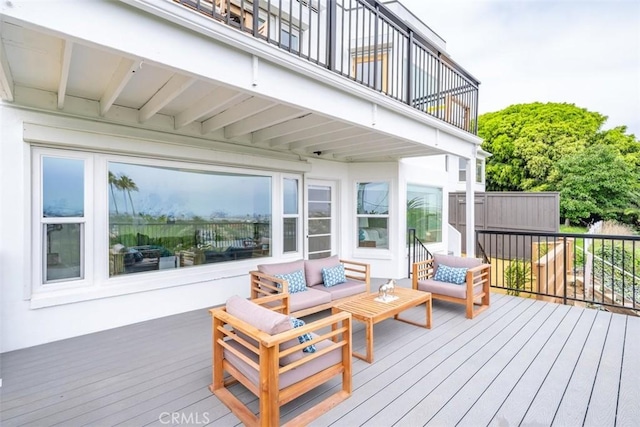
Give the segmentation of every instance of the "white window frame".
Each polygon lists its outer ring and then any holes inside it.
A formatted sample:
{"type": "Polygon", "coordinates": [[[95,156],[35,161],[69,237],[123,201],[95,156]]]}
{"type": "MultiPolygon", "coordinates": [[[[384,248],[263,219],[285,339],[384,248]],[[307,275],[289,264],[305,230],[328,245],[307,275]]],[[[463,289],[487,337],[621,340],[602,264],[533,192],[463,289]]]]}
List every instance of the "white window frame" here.
{"type": "Polygon", "coordinates": [[[354,212],[355,224],[354,230],[356,230],[356,250],[365,250],[390,251],[391,247],[391,237],[392,235],[391,230],[392,226],[391,221],[391,215],[393,207],[392,200],[393,200],[392,193],[393,186],[391,180],[379,179],[373,179],[369,180],[365,179],[355,181],[354,207],[355,206],[354,212]],[[388,209],[388,214],[358,214],[358,188],[361,183],[383,183],[387,185],[388,209]],[[359,246],[359,235],[358,235],[360,228],[361,218],[387,218],[387,247],[369,247],[359,246]]]}
{"type": "Polygon", "coordinates": [[[304,189],[302,177],[301,175],[293,175],[283,174],[281,180],[281,186],[282,190],[280,199],[282,208],[282,217],[283,219],[281,223],[282,230],[280,234],[282,238],[282,251],[283,255],[301,254],[303,250],[303,233],[302,224],[303,218],[302,214],[303,208],[303,197],[304,189]],[[297,205],[297,214],[286,214],[284,210],[284,184],[285,180],[296,180],[298,184],[297,205]],[[284,218],[297,218],[296,227],[296,251],[292,251],[286,252],[284,246],[284,218]]]}
{"type": "Polygon", "coordinates": [[[485,175],[484,171],[485,167],[485,163],[484,159],[478,159],[480,158],[476,159],[475,182],[479,184],[483,184],[485,179],[485,175]]]}
{"type": "MultiPolygon", "coordinates": [[[[127,163],[150,166],[176,168],[257,175],[271,177],[272,207],[271,236],[278,236],[276,243],[271,248],[271,257],[282,256],[282,245],[280,241],[283,231],[282,221],[275,220],[282,211],[282,172],[250,169],[233,165],[227,166],[206,164],[195,161],[168,160],[127,156],[121,153],[99,153],[79,150],[74,147],[47,148],[33,145],[31,152],[32,183],[31,206],[31,282],[25,288],[25,298],[30,301],[30,307],[34,309],[160,289],[205,282],[228,277],[255,266],[256,259],[241,260],[230,263],[214,263],[191,269],[162,270],[161,274],[154,272],[109,277],[109,235],[109,213],[108,166],[109,162],[127,163]],[[46,242],[43,237],[42,223],[42,157],[74,158],[85,160],[84,213],[84,278],[64,280],[44,284],[44,254],[46,242]]],[[[297,256],[302,252],[302,225],[299,224],[297,256]]],[[[55,221],[77,223],[77,218],[55,218],[55,221]]],[[[302,175],[293,175],[303,186],[302,175]]],[[[300,190],[298,197],[300,210],[302,197],[300,190]]]]}
{"type": "Polygon", "coordinates": [[[94,231],[93,193],[94,189],[94,161],[91,153],[43,148],[35,148],[32,152],[31,163],[34,174],[32,184],[32,242],[31,249],[32,293],[37,293],[57,291],[64,289],[84,288],[88,286],[94,274],[93,264],[94,254],[91,242],[94,231]],[[43,161],[44,157],[80,160],[84,161],[84,208],[83,217],[59,217],[47,218],[43,217],[43,161]],[[64,279],[47,282],[45,277],[46,263],[46,234],[44,230],[44,224],[82,224],[81,259],[81,278],[64,279]]]}
{"type": "Polygon", "coordinates": [[[466,182],[467,176],[467,161],[466,159],[462,157],[458,157],[458,181],[461,182],[466,182]]]}

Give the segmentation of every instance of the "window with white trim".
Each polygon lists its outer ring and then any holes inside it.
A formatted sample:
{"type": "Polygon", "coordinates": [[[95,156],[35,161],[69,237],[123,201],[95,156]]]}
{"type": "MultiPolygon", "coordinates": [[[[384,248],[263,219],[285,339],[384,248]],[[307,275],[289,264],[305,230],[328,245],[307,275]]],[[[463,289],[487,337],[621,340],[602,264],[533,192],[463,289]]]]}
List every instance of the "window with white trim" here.
{"type": "Polygon", "coordinates": [[[484,182],[484,160],[482,159],[476,159],[476,183],[480,183],[480,184],[484,182]]]}
{"type": "Polygon", "coordinates": [[[45,285],[67,281],[84,280],[86,263],[84,250],[86,235],[87,203],[91,203],[87,193],[88,184],[86,181],[87,159],[82,157],[49,155],[44,153],[40,156],[35,156],[38,168],[41,172],[40,189],[40,197],[37,202],[39,217],[40,256],[35,258],[40,260],[42,276],[41,284],[45,285]]]}
{"type": "Polygon", "coordinates": [[[300,188],[300,180],[297,178],[283,178],[283,253],[299,252],[300,222],[300,199],[301,195],[300,188]]]}
{"type": "Polygon", "coordinates": [[[382,248],[389,249],[389,192],[390,187],[389,182],[360,182],[356,183],[357,205],[356,217],[358,233],[357,239],[359,247],[382,248]]]}
{"type": "Polygon", "coordinates": [[[459,174],[458,181],[461,182],[466,182],[466,169],[467,161],[465,158],[459,157],[459,174]]]}
{"type": "MultiPolygon", "coordinates": [[[[271,256],[273,180],[277,173],[248,171],[230,167],[207,167],[185,163],[138,158],[133,164],[130,157],[35,147],[32,151],[33,189],[32,196],[34,237],[32,251],[35,290],[40,290],[106,284],[107,278],[159,270],[173,270],[205,264],[227,262],[271,256]]],[[[300,209],[299,178],[286,180],[282,196],[286,224],[293,221],[293,244],[285,243],[285,251],[299,250],[300,209]]]]}
{"type": "Polygon", "coordinates": [[[423,243],[429,243],[442,242],[442,234],[443,190],[440,188],[416,184],[407,184],[407,229],[416,229],[416,235],[423,243]]]}
{"type": "Polygon", "coordinates": [[[110,161],[108,165],[109,205],[109,276],[158,270],[182,268],[214,263],[234,261],[270,255],[271,217],[271,194],[272,180],[270,176],[245,173],[171,167],[110,161]]]}

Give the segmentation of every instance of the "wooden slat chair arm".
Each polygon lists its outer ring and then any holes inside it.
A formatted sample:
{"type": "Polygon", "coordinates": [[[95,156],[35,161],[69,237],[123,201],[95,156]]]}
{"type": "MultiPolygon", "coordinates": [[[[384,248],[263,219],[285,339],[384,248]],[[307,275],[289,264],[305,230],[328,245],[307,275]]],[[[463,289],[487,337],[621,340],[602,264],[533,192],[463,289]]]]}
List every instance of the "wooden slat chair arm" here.
{"type": "Polygon", "coordinates": [[[362,281],[366,283],[366,293],[370,293],[370,280],[371,276],[370,269],[370,264],[361,262],[354,261],[350,260],[340,259],[340,261],[343,265],[345,269],[345,274],[347,278],[353,280],[362,281]]]}
{"type": "Polygon", "coordinates": [[[251,286],[250,293],[252,300],[277,293],[288,293],[288,281],[259,271],[250,271],[251,286]]]}

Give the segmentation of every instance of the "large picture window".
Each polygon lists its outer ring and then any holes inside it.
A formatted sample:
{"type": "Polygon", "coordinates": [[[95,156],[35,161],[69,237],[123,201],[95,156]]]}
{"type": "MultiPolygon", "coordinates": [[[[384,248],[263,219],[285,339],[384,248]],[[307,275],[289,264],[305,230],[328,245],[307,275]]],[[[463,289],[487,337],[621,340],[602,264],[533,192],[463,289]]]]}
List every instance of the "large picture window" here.
{"type": "Polygon", "coordinates": [[[388,234],[389,212],[389,182],[362,182],[357,184],[357,214],[358,234],[357,238],[359,247],[389,248],[388,234]]]}
{"type": "Polygon", "coordinates": [[[147,271],[188,267],[204,264],[239,260],[270,255],[271,219],[271,177],[267,176],[192,170],[113,162],[108,163],[109,204],[109,275],[113,276],[147,271]]]}
{"type": "Polygon", "coordinates": [[[412,184],[407,184],[407,228],[416,230],[416,236],[422,241],[426,243],[442,242],[442,189],[438,188],[412,184]]]}

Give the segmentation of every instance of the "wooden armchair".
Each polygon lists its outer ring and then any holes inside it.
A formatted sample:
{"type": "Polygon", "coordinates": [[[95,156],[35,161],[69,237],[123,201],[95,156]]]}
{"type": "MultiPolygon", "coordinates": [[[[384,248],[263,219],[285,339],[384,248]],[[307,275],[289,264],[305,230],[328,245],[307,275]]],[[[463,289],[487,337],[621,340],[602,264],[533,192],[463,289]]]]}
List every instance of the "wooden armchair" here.
{"type": "Polygon", "coordinates": [[[436,254],[434,258],[414,263],[412,271],[412,285],[414,289],[430,292],[433,298],[466,305],[466,317],[471,319],[489,307],[490,303],[490,289],[491,265],[482,263],[479,259],[436,254]],[[463,282],[458,284],[435,280],[436,275],[439,265],[456,269],[467,268],[463,282]],[[478,308],[473,307],[478,304],[478,308]]]}
{"type": "Polygon", "coordinates": [[[239,296],[228,299],[226,307],[210,310],[213,326],[213,382],[209,388],[246,426],[280,426],[280,407],[338,375],[342,375],[342,388],[287,423],[292,426],[305,425],[350,396],[352,391],[351,338],[351,315],[347,313],[332,315],[299,327],[292,328],[288,311],[288,294],[280,294],[249,301],[239,296]],[[259,414],[255,414],[226,387],[237,382],[241,383],[259,399],[259,414]],[[299,336],[308,334],[309,341],[300,343],[299,336]],[[314,352],[307,352],[310,345],[314,346],[314,352]],[[229,375],[225,380],[225,371],[229,375]]]}

